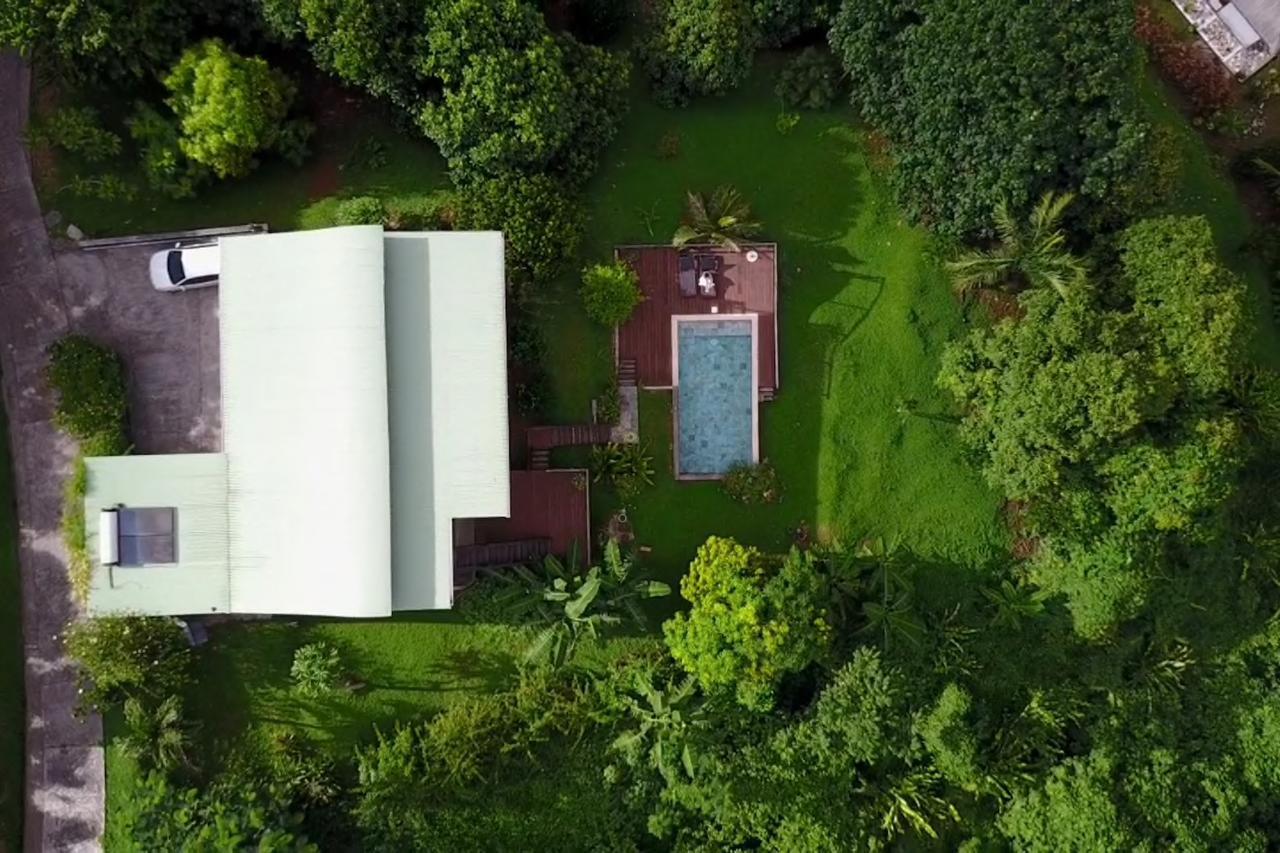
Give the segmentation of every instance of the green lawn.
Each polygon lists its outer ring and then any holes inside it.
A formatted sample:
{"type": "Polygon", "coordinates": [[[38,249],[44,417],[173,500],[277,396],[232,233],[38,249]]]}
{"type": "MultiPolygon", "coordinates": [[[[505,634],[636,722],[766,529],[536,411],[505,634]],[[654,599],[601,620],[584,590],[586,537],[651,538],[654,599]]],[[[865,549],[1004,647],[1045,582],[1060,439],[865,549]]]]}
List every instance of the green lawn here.
{"type": "Polygon", "coordinates": [[[14,502],[13,482],[6,421],[0,414],[0,850],[20,850],[22,841],[21,828],[23,804],[23,772],[24,764],[23,735],[25,728],[24,710],[23,645],[21,626],[21,595],[17,548],[16,508],[14,502]]]}
{"type": "MultiPolygon", "coordinates": [[[[616,243],[666,242],[678,221],[686,189],[709,191],[722,182],[734,184],[752,202],[768,239],[779,243],[781,391],[776,401],[762,405],[761,453],[778,467],[785,487],[785,499],[776,506],[745,508],[727,499],[715,483],[676,483],[672,477],[670,394],[644,394],[640,433],[655,457],[659,483],[639,498],[631,513],[647,562],[669,578],[678,579],[697,545],[711,533],[731,535],[766,548],[786,548],[797,525],[807,521],[820,536],[846,540],[881,534],[929,557],[977,566],[1004,547],[996,496],[962,457],[953,425],[936,417],[947,413],[947,402],[934,386],[941,346],[964,329],[964,322],[924,231],[903,224],[884,183],[870,168],[860,132],[847,111],[804,115],[796,129],[784,135],[775,128],[779,107],[772,90],[776,62],[765,62],[748,83],[730,97],[679,111],[665,110],[639,91],[624,127],[590,190],[586,260],[607,259],[616,243]],[[668,134],[679,135],[679,155],[669,159],[659,156],[659,141],[668,134]],[[906,401],[914,401],[918,416],[900,414],[906,401]]],[[[612,366],[608,336],[586,321],[569,279],[544,315],[556,385],[556,419],[582,420],[612,366]]],[[[599,488],[598,518],[614,506],[599,488]]]]}

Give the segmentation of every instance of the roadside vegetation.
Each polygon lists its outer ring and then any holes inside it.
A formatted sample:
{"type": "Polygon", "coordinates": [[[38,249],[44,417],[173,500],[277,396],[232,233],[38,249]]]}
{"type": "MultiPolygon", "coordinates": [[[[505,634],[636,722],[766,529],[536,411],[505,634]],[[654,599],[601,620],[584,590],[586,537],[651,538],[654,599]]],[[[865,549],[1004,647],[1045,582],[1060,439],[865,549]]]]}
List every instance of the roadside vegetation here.
{"type": "MultiPolygon", "coordinates": [[[[871,0],[663,0],[652,4],[447,0],[370,15],[357,0],[229,4],[227,22],[149,0],[131,14],[56,15],[64,0],[42,0],[0,13],[0,37],[28,45],[49,74],[34,128],[44,203],[93,232],[260,221],[282,228],[380,222],[390,228],[502,228],[507,238],[513,406],[525,422],[582,423],[596,397],[617,417],[610,334],[638,305],[635,279],[612,258],[619,243],[778,243],[780,390],[761,410],[762,465],[737,469],[723,484],[674,481],[669,394],[639,394],[640,443],[557,454],[592,468],[593,525],[625,518],[635,541],[606,547],[597,566],[553,561],[481,576],[450,612],[371,621],[279,620],[222,625],[194,652],[168,619],[100,619],[80,624],[68,640],[108,726],[108,848],[719,850],[1271,848],[1280,842],[1280,535],[1280,379],[1280,274],[1276,72],[1243,86],[1220,78],[1162,3],[871,0]],[[112,80],[123,93],[93,110],[93,79],[112,80]],[[248,106],[232,96],[252,88],[268,95],[248,106]],[[341,95],[323,108],[308,89],[341,95]]],[[[84,442],[105,434],[125,449],[118,363],[80,343],[66,343],[50,374],[60,393],[59,424],[84,442]]]]}

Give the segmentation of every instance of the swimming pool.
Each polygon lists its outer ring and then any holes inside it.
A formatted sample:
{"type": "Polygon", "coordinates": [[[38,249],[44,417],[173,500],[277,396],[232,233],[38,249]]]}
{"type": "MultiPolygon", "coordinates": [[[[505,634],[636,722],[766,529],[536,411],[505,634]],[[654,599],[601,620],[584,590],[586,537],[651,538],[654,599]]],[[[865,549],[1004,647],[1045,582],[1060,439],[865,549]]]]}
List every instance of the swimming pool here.
{"type": "Polygon", "coordinates": [[[752,316],[729,319],[700,315],[673,317],[676,358],[675,432],[677,441],[676,458],[676,476],[691,479],[720,477],[736,464],[756,462],[757,457],[756,318],[752,316]]]}

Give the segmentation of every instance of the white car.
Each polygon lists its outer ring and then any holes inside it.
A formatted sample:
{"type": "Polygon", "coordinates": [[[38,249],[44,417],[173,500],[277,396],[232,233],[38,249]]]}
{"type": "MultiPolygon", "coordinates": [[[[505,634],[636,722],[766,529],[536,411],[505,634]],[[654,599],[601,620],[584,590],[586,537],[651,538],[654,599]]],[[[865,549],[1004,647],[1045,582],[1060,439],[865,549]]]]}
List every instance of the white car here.
{"type": "Polygon", "coordinates": [[[217,285],[220,263],[219,247],[215,244],[193,246],[179,246],[154,253],[150,263],[150,276],[153,287],[157,290],[165,292],[178,292],[217,285]]]}

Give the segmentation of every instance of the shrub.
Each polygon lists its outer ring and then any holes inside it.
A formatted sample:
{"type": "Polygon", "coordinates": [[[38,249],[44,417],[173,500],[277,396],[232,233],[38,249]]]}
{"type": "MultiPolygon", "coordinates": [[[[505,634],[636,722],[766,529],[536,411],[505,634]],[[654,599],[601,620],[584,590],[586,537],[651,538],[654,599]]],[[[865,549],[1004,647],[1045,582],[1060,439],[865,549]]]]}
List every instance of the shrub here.
{"type": "Polygon", "coordinates": [[[394,196],[385,200],[387,214],[386,225],[390,230],[399,231],[440,230],[452,230],[458,215],[458,199],[456,193],[451,190],[438,190],[434,192],[394,196]]]}
{"type": "Polygon", "coordinates": [[[518,412],[527,415],[539,415],[550,401],[550,379],[543,367],[539,366],[525,371],[523,378],[515,384],[514,393],[515,404],[518,412]]]}
{"type": "Polygon", "coordinates": [[[542,329],[527,312],[511,312],[508,330],[508,346],[510,359],[517,364],[528,367],[537,367],[542,365],[547,355],[547,344],[542,329]]]}
{"type": "Polygon", "coordinates": [[[387,218],[387,211],[382,201],[374,197],[368,196],[359,196],[340,201],[334,212],[334,224],[339,226],[348,225],[383,225],[387,218]]]}
{"type": "Polygon", "coordinates": [[[341,674],[341,660],[337,649],[325,642],[314,642],[302,646],[296,650],[290,672],[295,691],[304,696],[314,698],[333,692],[337,687],[341,674]]]}
{"type": "Polygon", "coordinates": [[[639,286],[637,273],[628,263],[619,260],[609,264],[596,264],[583,270],[583,282],[580,292],[587,315],[594,321],[609,328],[620,326],[628,320],[635,309],[645,298],[639,286]]]}
{"type": "Polygon", "coordinates": [[[826,653],[831,637],[831,589],[826,577],[806,553],[793,550],[786,558],[768,557],[731,539],[712,537],[702,545],[681,584],[682,596],[692,604],[687,613],[679,613],[663,626],[670,654],[710,693],[732,694],[740,704],[759,712],[773,708],[775,691],[784,675],[803,670],[826,653]]]}
{"type": "Polygon", "coordinates": [[[832,105],[840,94],[842,73],[839,64],[829,51],[814,47],[808,47],[785,65],[780,74],[775,91],[786,106],[810,109],[824,109],[832,105]]]}
{"type": "Polygon", "coordinates": [[[746,504],[758,504],[775,503],[781,500],[781,483],[776,470],[773,465],[766,461],[755,464],[742,464],[733,466],[726,474],[722,482],[722,486],[727,495],[734,500],[746,504]]]}
{"type": "Polygon", "coordinates": [[[64,544],[68,552],[68,578],[73,598],[82,605],[88,601],[91,589],[93,574],[93,564],[87,550],[85,509],[84,503],[87,492],[87,471],[83,452],[75,457],[71,475],[64,484],[63,501],[61,520],[61,532],[64,544]]]}
{"type": "Polygon", "coordinates": [[[610,480],[622,501],[630,501],[639,495],[645,487],[653,485],[654,479],[653,461],[646,446],[636,443],[610,443],[593,447],[589,466],[593,472],[595,481],[606,479],[610,480]]]}
{"type": "Polygon", "coordinates": [[[576,254],[585,223],[581,202],[546,175],[521,177],[513,176],[464,183],[460,188],[459,227],[470,230],[502,230],[505,239],[508,276],[524,284],[542,285],[553,279],[576,254]]]}
{"type": "Polygon", "coordinates": [[[118,175],[111,173],[101,173],[94,175],[74,175],[60,191],[67,191],[78,197],[110,202],[119,201],[131,201],[136,197],[137,189],[135,185],[118,175]]]}
{"type": "Polygon", "coordinates": [[[158,191],[176,199],[192,197],[200,185],[210,177],[210,170],[186,157],[181,150],[179,130],[175,122],[161,114],[149,105],[139,104],[133,116],[127,123],[130,134],[141,155],[143,171],[150,186],[158,191]]]}
{"type": "Polygon", "coordinates": [[[28,138],[32,143],[49,145],[77,155],[92,163],[100,162],[118,155],[121,149],[121,140],[118,135],[102,128],[97,111],[88,107],[67,107],[58,110],[47,118],[33,125],[28,132],[28,138]]]}
{"type": "Polygon", "coordinates": [[[722,95],[737,87],[749,75],[758,40],[757,31],[747,0],[660,0],[655,6],[651,34],[643,47],[646,68],[657,99],[669,105],[679,105],[698,95],[722,95]]]}
{"type": "Polygon", "coordinates": [[[608,424],[617,424],[621,416],[621,401],[620,390],[615,376],[606,386],[597,399],[596,414],[598,422],[608,424]]]}
{"type": "Polygon", "coordinates": [[[1197,39],[1187,40],[1148,4],[1137,4],[1137,22],[1135,31],[1140,41],[1148,47],[1164,75],[1187,97],[1198,116],[1207,117],[1228,107],[1235,99],[1235,85],[1230,75],[1209,49],[1197,39]]]}
{"type": "Polygon", "coordinates": [[[99,455],[123,454],[127,447],[125,428],[126,418],[126,387],[123,364],[115,352],[81,335],[69,335],[51,345],[48,381],[58,397],[53,420],[58,427],[99,455]]]}
{"type": "Polygon", "coordinates": [[[182,629],[172,619],[157,617],[103,616],[76,622],[69,627],[66,636],[66,650],[80,667],[82,702],[92,708],[103,709],[131,696],[153,700],[182,693],[190,677],[191,652],[182,629]]]}
{"type": "Polygon", "coordinates": [[[124,703],[124,715],[127,732],[118,742],[122,750],[140,764],[144,770],[156,770],[167,772],[190,764],[192,727],[184,718],[182,700],[174,694],[153,705],[130,696],[124,703]]]}

